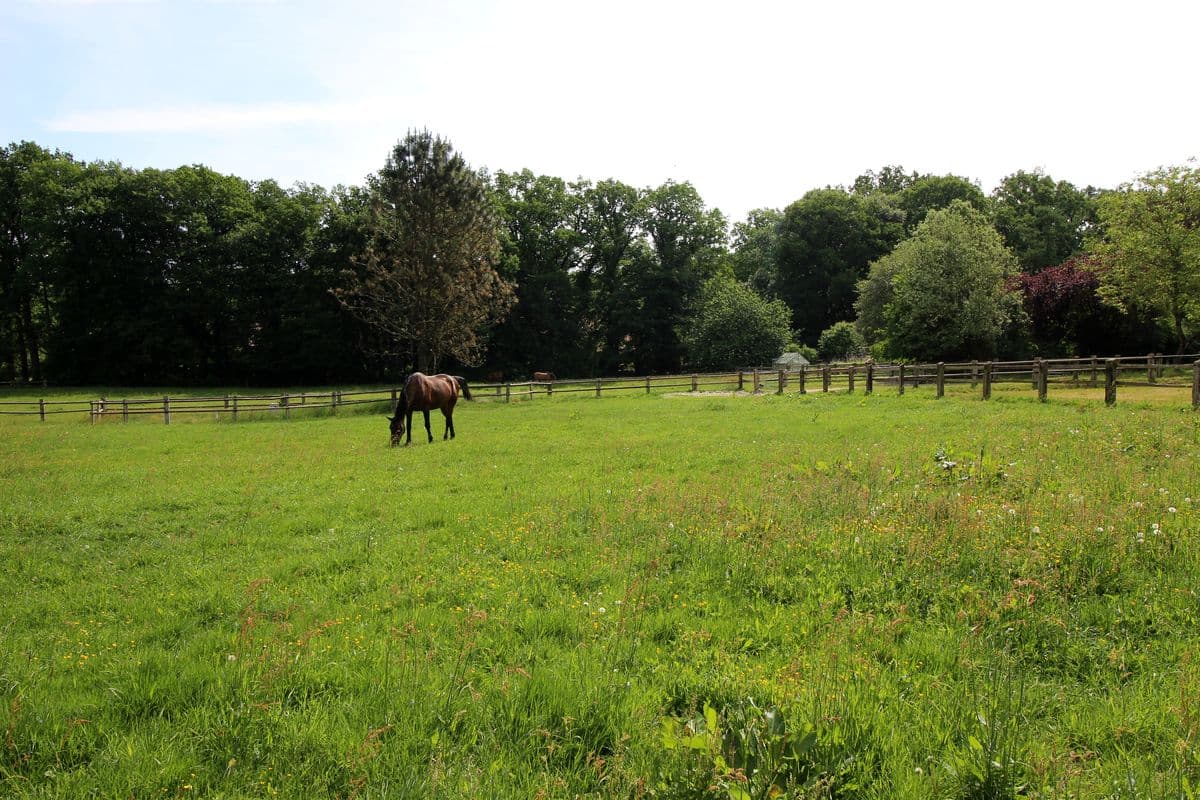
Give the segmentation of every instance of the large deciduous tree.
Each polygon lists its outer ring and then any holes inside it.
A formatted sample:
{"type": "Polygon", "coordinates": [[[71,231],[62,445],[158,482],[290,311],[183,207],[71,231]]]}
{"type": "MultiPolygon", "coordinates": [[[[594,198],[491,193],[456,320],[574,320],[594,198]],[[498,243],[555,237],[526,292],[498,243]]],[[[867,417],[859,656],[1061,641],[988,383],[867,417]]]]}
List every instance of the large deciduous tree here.
{"type": "Polygon", "coordinates": [[[1062,263],[1082,250],[1085,231],[1095,219],[1094,201],[1089,192],[1082,191],[1065,181],[1056,181],[1039,170],[1031,172],[1019,171],[1004,178],[992,194],[992,210],[995,227],[1015,254],[1023,271],[1032,272],[1062,263]]]}
{"type": "Polygon", "coordinates": [[[381,334],[386,347],[410,360],[421,371],[434,370],[446,355],[466,364],[477,363],[482,357],[487,329],[504,317],[514,301],[512,287],[495,270],[500,254],[497,219],[482,178],[472,170],[447,141],[427,131],[412,132],[396,145],[380,172],[371,181],[370,237],[368,247],[336,291],[346,308],[381,334]]]}
{"type": "Polygon", "coordinates": [[[577,275],[577,288],[586,306],[583,336],[587,339],[590,358],[589,373],[608,374],[619,370],[623,362],[624,341],[630,309],[622,286],[623,272],[634,252],[634,245],[640,239],[641,193],[630,185],[611,179],[594,184],[583,181],[572,185],[580,199],[575,226],[583,240],[583,261],[577,275]]]}
{"type": "Polygon", "coordinates": [[[587,367],[582,335],[585,306],[573,280],[583,257],[581,236],[574,226],[580,198],[560,178],[534,175],[530,170],[513,173],[497,172],[493,178],[493,190],[502,218],[503,273],[514,283],[518,303],[492,336],[487,359],[488,366],[509,375],[529,374],[533,370],[552,370],[560,374],[579,374],[587,367]]]}
{"type": "Polygon", "coordinates": [[[789,339],[789,312],[784,302],[766,300],[744,285],[728,277],[716,276],[704,285],[696,313],[689,323],[684,336],[687,352],[687,362],[696,370],[719,370],[768,364],[780,355],[789,339]]]}
{"type": "Polygon", "coordinates": [[[1147,173],[1135,181],[1099,198],[1098,207],[1102,238],[1095,247],[1105,267],[1099,271],[1101,296],[1119,308],[1140,305],[1150,308],[1163,317],[1171,327],[1179,352],[1183,352],[1196,336],[1200,321],[1200,168],[1193,164],[1163,168],[1147,173]]]}
{"type": "Polygon", "coordinates": [[[1008,283],[1017,270],[1016,260],[983,214],[962,201],[954,201],[948,208],[932,211],[911,237],[872,266],[872,271],[892,275],[890,283],[891,296],[883,309],[884,327],[891,354],[928,361],[957,358],[990,357],[997,353],[1007,331],[1021,317],[1020,298],[1008,283]]]}
{"type": "Polygon", "coordinates": [[[729,256],[729,262],[735,277],[766,297],[776,297],[778,280],[777,261],[778,228],[784,214],[776,209],[762,208],[750,211],[745,220],[734,224],[732,232],[732,250],[729,256]]]}
{"type": "Polygon", "coordinates": [[[61,271],[63,257],[69,244],[69,227],[75,211],[86,202],[86,192],[82,189],[84,168],[68,155],[50,152],[31,142],[20,142],[0,149],[0,365],[7,380],[44,380],[43,356],[54,321],[55,294],[61,271]]]}
{"type": "Polygon", "coordinates": [[[630,318],[635,371],[644,374],[670,372],[680,368],[685,353],[678,329],[691,314],[702,282],[714,274],[719,256],[726,240],[726,222],[720,211],[707,209],[699,194],[690,183],[667,182],[661,186],[644,192],[639,215],[654,257],[634,262],[640,269],[630,276],[639,313],[630,318]]]}
{"type": "Polygon", "coordinates": [[[966,178],[953,175],[925,175],[915,179],[901,190],[896,196],[900,207],[904,210],[906,228],[910,232],[914,231],[931,211],[948,207],[956,200],[965,202],[977,210],[986,210],[988,201],[979,186],[966,178]]]}
{"type": "Polygon", "coordinates": [[[793,326],[806,344],[815,345],[821,332],[834,323],[852,317],[856,283],[866,275],[869,263],[890,251],[903,237],[903,219],[886,195],[852,195],[841,189],[813,190],[787,208],[779,225],[777,247],[777,293],[791,308],[793,326]]]}

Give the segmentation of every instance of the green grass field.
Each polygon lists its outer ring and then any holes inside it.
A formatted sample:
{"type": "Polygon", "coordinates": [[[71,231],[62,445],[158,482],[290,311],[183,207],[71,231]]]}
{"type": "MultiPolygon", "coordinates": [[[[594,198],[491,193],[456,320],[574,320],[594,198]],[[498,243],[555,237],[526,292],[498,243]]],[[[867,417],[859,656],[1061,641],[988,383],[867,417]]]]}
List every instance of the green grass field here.
{"type": "Polygon", "coordinates": [[[906,394],[590,398],[585,394],[513,403],[462,403],[456,416],[457,441],[426,443],[390,450],[384,416],[364,413],[232,424],[206,418],[91,425],[82,417],[0,418],[0,795],[19,797],[836,797],[841,798],[1194,797],[1200,775],[1200,420],[1183,393],[1104,406],[1096,389],[1038,404],[1025,386],[982,402],[964,388],[938,402],[926,388],[906,394]]]}

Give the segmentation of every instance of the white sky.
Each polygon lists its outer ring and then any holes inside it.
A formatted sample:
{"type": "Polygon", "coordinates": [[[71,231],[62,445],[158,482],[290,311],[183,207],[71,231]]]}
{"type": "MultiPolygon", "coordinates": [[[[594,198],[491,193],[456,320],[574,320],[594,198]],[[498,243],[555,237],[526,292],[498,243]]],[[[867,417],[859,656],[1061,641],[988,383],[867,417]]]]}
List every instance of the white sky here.
{"type": "Polygon", "coordinates": [[[926,2],[772,2],[539,1],[535,2],[328,0],[0,0],[0,143],[27,140],[86,159],[165,168],[196,162],[250,179],[360,185],[409,129],[427,128],[449,139],[474,167],[599,180],[612,177],[643,188],[671,179],[692,182],[706,201],[737,221],[754,207],[783,207],[814,187],[850,183],[860,173],[892,163],[922,172],[963,174],[989,191],[1008,173],[1038,168],[1077,185],[1114,186],[1150,169],[1200,155],[1200,104],[1197,91],[1200,4],[1193,2],[926,2]]]}

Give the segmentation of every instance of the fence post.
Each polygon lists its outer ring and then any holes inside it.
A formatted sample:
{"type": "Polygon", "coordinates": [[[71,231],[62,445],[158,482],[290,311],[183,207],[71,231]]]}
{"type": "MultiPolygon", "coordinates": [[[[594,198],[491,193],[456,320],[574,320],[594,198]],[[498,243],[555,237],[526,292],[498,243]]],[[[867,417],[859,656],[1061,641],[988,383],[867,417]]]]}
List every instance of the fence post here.
{"type": "Polygon", "coordinates": [[[504,385],[505,403],[511,402],[511,383],[505,383],[504,385]]]}
{"type": "Polygon", "coordinates": [[[829,364],[824,364],[822,367],[822,390],[825,394],[829,392],[831,380],[831,368],[829,364]]]}
{"type": "Polygon", "coordinates": [[[1200,360],[1196,360],[1193,365],[1192,400],[1193,410],[1200,410],[1200,360]]]}
{"type": "Polygon", "coordinates": [[[1093,355],[1091,358],[1090,368],[1091,366],[1091,383],[1092,387],[1096,387],[1098,380],[1098,373],[1097,375],[1098,363],[1097,356],[1093,355]]]}
{"type": "Polygon", "coordinates": [[[777,395],[783,395],[786,383],[786,370],[780,369],[777,376],[777,395]]]}
{"type": "Polygon", "coordinates": [[[802,396],[807,393],[806,386],[806,365],[801,365],[799,369],[799,392],[802,396]]]}
{"type": "Polygon", "coordinates": [[[693,373],[691,377],[691,391],[695,393],[698,389],[698,378],[697,374],[693,373]]]}
{"type": "Polygon", "coordinates": [[[743,373],[740,369],[737,374],[738,380],[737,391],[743,391],[744,385],[744,378],[743,373]]]}
{"type": "Polygon", "coordinates": [[[96,401],[93,400],[89,400],[89,424],[93,425],[95,424],[96,410],[96,401]]]}
{"type": "Polygon", "coordinates": [[[989,361],[983,365],[983,382],[982,395],[984,400],[990,399],[992,386],[992,376],[993,362],[989,361]]]}
{"type": "Polygon", "coordinates": [[[122,422],[127,424],[128,420],[128,400],[123,398],[122,403],[122,422]]]}
{"type": "Polygon", "coordinates": [[[905,365],[903,363],[899,364],[898,381],[898,394],[903,395],[905,391],[905,365]]]}
{"type": "Polygon", "coordinates": [[[45,403],[44,399],[39,399],[39,416],[41,422],[45,422],[45,403]]]}
{"type": "Polygon", "coordinates": [[[859,368],[852,364],[846,368],[846,394],[854,394],[854,372],[859,368]]]}
{"type": "Polygon", "coordinates": [[[236,422],[238,417],[238,398],[236,394],[232,398],[232,418],[233,422],[236,422]]]}
{"type": "Polygon", "coordinates": [[[874,366],[873,362],[868,361],[866,365],[865,394],[869,395],[873,393],[874,366]]]}
{"type": "Polygon", "coordinates": [[[164,394],[163,401],[164,424],[170,425],[170,414],[169,397],[164,394]]]}
{"type": "Polygon", "coordinates": [[[1048,363],[1043,359],[1039,358],[1037,361],[1037,388],[1039,401],[1044,402],[1047,400],[1048,383],[1048,363]]]}
{"type": "Polygon", "coordinates": [[[285,394],[281,396],[281,406],[282,406],[285,419],[290,419],[290,401],[289,395],[285,394]]]}
{"type": "Polygon", "coordinates": [[[651,379],[649,375],[646,375],[645,382],[646,394],[651,394],[651,379]]]}
{"type": "Polygon", "coordinates": [[[938,362],[936,372],[936,397],[940,399],[944,397],[945,371],[945,362],[938,362]]]}
{"type": "Polygon", "coordinates": [[[1110,406],[1115,405],[1116,401],[1117,379],[1117,363],[1116,359],[1106,359],[1105,364],[1105,399],[1106,405],[1110,406]]]}
{"type": "Polygon", "coordinates": [[[976,359],[971,362],[971,387],[973,390],[977,386],[979,374],[979,363],[976,359]]]}
{"type": "Polygon", "coordinates": [[[595,394],[597,398],[601,398],[602,378],[598,377],[596,380],[595,394]]]}
{"type": "Polygon", "coordinates": [[[227,393],[224,397],[224,407],[227,411],[230,406],[230,397],[227,393]]]}
{"type": "Polygon", "coordinates": [[[1151,353],[1147,358],[1147,381],[1152,384],[1156,383],[1157,374],[1156,361],[1156,353],[1151,353]]]}

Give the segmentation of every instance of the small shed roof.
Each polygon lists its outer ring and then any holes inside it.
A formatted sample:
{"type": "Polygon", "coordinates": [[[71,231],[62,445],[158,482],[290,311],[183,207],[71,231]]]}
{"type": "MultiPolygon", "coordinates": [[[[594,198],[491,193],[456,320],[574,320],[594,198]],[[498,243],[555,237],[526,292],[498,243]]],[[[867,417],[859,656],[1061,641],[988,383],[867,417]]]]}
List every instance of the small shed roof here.
{"type": "Polygon", "coordinates": [[[786,352],[773,361],[772,367],[776,369],[790,369],[802,366],[808,366],[810,363],[808,359],[798,352],[786,352]]]}

